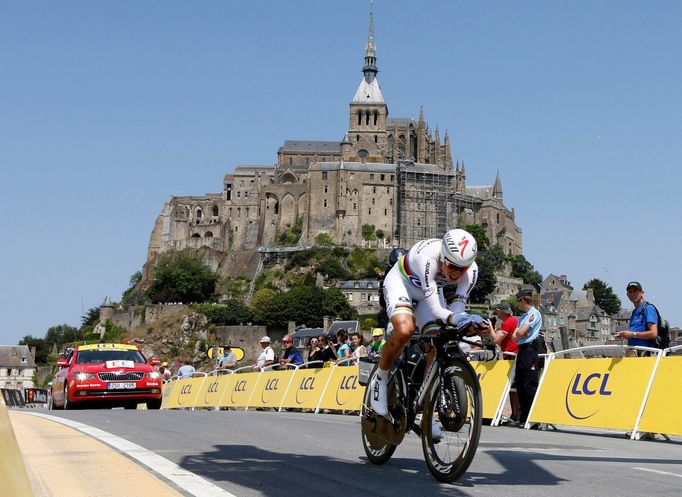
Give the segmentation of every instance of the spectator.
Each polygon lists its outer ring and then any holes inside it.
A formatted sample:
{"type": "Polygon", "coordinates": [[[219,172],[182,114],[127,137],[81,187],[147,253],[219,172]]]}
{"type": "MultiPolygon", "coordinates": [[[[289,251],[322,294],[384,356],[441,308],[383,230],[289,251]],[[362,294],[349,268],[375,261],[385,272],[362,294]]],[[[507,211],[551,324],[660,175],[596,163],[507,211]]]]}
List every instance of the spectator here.
{"type": "Polygon", "coordinates": [[[633,281],[628,284],[626,289],[628,298],[635,307],[631,315],[629,325],[629,329],[620,331],[616,334],[619,339],[627,339],[628,346],[637,346],[656,347],[656,339],[658,335],[658,314],[654,306],[644,300],[644,292],[640,282],[633,281]]]}
{"type": "MultiPolygon", "coordinates": [[[[320,336],[318,339],[318,343],[319,347],[317,352],[312,355],[312,360],[325,362],[329,361],[333,361],[337,358],[333,348],[330,346],[328,338],[325,336],[320,336]]],[[[313,367],[322,367],[322,365],[316,365],[313,367]]]]}
{"type": "Polygon", "coordinates": [[[169,380],[171,378],[172,374],[169,368],[168,367],[168,362],[164,361],[161,365],[159,371],[161,374],[162,378],[164,382],[169,380]]]}
{"type": "Polygon", "coordinates": [[[284,366],[288,364],[296,365],[297,366],[303,364],[304,360],[299,351],[293,345],[293,338],[290,336],[285,336],[282,340],[284,351],[280,360],[280,366],[284,366]]]}
{"type": "Polygon", "coordinates": [[[542,318],[540,312],[533,306],[533,290],[523,289],[516,294],[520,308],[525,312],[519,319],[518,326],[512,335],[512,339],[518,343],[519,350],[516,362],[515,378],[520,404],[520,417],[519,422],[521,426],[525,425],[538,387],[538,338],[542,324],[542,318]]]}
{"type": "Polygon", "coordinates": [[[320,350],[318,338],[316,337],[312,337],[309,342],[308,349],[308,356],[307,358],[308,362],[315,360],[313,358],[316,352],[320,350]]]}
{"type": "Polygon", "coordinates": [[[346,367],[352,363],[349,360],[351,356],[351,352],[349,344],[347,343],[348,337],[348,331],[342,329],[337,332],[336,338],[337,338],[338,347],[336,351],[336,363],[346,367]]]}
{"type": "Polygon", "coordinates": [[[253,366],[254,369],[261,369],[270,366],[274,364],[275,355],[274,351],[270,345],[271,341],[270,337],[264,335],[259,342],[262,349],[262,351],[256,362],[253,366]]]}
{"type": "Polygon", "coordinates": [[[372,332],[372,342],[368,351],[368,356],[376,357],[380,356],[384,346],[386,342],[384,337],[384,333],[383,329],[379,328],[375,328],[372,332]]]}
{"type": "Polygon", "coordinates": [[[216,369],[223,370],[230,370],[236,368],[237,360],[235,355],[231,349],[230,345],[224,347],[223,355],[218,362],[216,369]]]}
{"type": "Polygon", "coordinates": [[[363,338],[360,333],[356,333],[352,335],[352,343],[353,351],[351,356],[356,358],[363,357],[367,355],[367,351],[365,346],[363,342],[363,338]]]}
{"type": "Polygon", "coordinates": [[[185,360],[184,362],[183,360],[183,366],[181,366],[178,370],[178,376],[181,378],[187,378],[192,376],[192,374],[196,372],[196,368],[191,364],[189,360],[185,360]]]}
{"type": "MultiPolygon", "coordinates": [[[[508,303],[504,302],[495,305],[495,311],[498,319],[501,325],[498,331],[491,327],[490,332],[494,342],[502,350],[502,359],[509,360],[514,360],[519,352],[518,344],[510,338],[518,325],[518,321],[513,315],[512,309],[508,303]]],[[[510,388],[510,397],[511,415],[507,424],[509,426],[518,426],[520,413],[520,405],[515,381],[510,388]]]]}

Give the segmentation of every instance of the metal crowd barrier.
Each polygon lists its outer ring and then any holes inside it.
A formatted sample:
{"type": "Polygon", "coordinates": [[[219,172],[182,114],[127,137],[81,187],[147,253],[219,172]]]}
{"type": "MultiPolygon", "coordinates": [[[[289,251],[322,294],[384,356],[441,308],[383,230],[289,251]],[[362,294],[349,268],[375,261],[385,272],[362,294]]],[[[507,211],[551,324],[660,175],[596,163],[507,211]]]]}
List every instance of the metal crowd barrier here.
{"type": "MultiPolygon", "coordinates": [[[[546,360],[525,429],[536,423],[622,430],[632,432],[631,438],[636,440],[641,432],[682,435],[682,416],[671,414],[682,412],[682,356],[673,354],[682,350],[682,345],[664,350],[620,345],[596,345],[569,349],[541,355],[546,360]],[[630,350],[650,353],[650,357],[594,357],[566,358],[598,349],[620,351],[625,355],[630,350]]],[[[339,363],[326,363],[320,368],[320,360],[296,366],[290,365],[284,370],[268,367],[256,371],[250,366],[227,372],[198,373],[189,378],[176,379],[165,385],[162,409],[190,408],[241,409],[266,408],[280,411],[293,408],[312,410],[359,411],[364,392],[358,381],[359,368],[357,358],[350,358],[339,363]]],[[[498,426],[513,382],[516,360],[470,361],[480,380],[483,398],[483,417],[491,419],[491,426],[498,426]]]]}

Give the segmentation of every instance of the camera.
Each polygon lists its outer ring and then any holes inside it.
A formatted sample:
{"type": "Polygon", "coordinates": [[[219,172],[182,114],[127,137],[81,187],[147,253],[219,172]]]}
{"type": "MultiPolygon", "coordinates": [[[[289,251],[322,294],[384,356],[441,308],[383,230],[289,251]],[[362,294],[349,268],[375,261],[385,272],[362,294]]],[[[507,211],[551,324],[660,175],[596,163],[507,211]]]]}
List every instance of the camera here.
{"type": "Polygon", "coordinates": [[[497,320],[497,316],[493,315],[489,317],[489,319],[493,327],[493,329],[496,325],[497,320]]]}

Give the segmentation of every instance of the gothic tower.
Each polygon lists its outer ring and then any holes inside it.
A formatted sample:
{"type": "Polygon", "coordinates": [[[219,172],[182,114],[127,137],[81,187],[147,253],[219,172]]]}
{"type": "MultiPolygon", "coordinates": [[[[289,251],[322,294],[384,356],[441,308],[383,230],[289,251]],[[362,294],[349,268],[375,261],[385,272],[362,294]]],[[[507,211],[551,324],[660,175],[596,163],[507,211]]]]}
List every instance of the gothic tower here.
{"type": "Polygon", "coordinates": [[[374,34],[373,12],[370,12],[370,21],[368,39],[365,51],[363,74],[363,78],[350,104],[350,115],[348,136],[352,146],[343,153],[344,161],[385,162],[387,136],[386,129],[386,122],[388,115],[388,109],[381,92],[376,76],[378,72],[374,34]]]}

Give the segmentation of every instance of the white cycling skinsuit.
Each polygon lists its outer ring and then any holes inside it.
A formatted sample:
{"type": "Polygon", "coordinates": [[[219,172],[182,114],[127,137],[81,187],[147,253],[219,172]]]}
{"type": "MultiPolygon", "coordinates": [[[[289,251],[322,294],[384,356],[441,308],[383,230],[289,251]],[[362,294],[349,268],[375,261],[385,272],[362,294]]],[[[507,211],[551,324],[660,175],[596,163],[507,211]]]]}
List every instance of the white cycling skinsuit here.
{"type": "Polygon", "coordinates": [[[390,320],[396,314],[405,313],[414,315],[417,329],[427,334],[431,331],[437,331],[439,327],[433,322],[437,320],[447,322],[451,315],[464,312],[467,299],[477,280],[478,274],[478,267],[475,261],[458,280],[454,299],[448,307],[443,293],[443,286],[448,284],[441,272],[441,239],[427,239],[416,243],[391,269],[385,277],[383,290],[386,303],[386,311],[390,320]]]}

